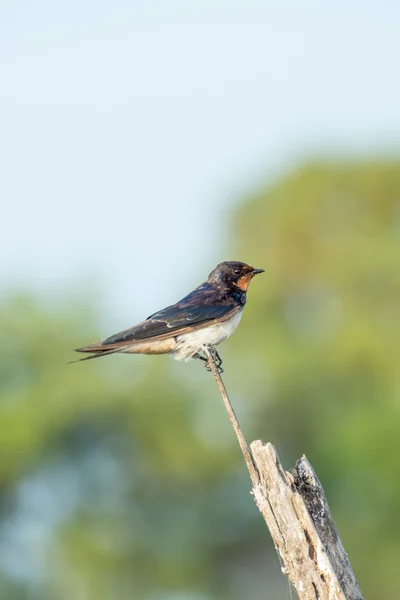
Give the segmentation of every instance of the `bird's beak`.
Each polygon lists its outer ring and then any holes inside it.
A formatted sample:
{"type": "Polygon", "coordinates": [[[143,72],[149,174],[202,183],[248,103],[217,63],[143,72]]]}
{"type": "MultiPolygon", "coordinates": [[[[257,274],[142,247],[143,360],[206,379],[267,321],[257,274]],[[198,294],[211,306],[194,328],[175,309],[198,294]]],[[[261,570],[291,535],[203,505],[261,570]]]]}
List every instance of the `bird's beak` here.
{"type": "Polygon", "coordinates": [[[263,269],[253,269],[251,272],[251,273],[253,276],[261,273],[263,273],[266,271],[263,269]]]}

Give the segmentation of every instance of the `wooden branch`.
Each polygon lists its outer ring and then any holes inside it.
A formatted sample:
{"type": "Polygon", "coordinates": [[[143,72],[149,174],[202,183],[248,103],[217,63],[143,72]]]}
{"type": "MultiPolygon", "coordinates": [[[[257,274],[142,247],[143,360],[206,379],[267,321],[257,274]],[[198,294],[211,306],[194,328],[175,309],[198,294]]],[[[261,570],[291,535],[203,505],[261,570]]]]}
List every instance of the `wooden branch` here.
{"type": "Polygon", "coordinates": [[[254,484],[259,481],[259,476],[251,453],[240,427],[235,413],[230,401],[225,387],[211,352],[207,347],[204,351],[208,360],[208,365],[216,381],[218,387],[230,420],[240,446],[251,478],[254,484]]]}
{"type": "Polygon", "coordinates": [[[363,600],[362,596],[346,553],[334,524],[322,487],[312,467],[305,456],[300,459],[290,473],[284,471],[274,447],[270,444],[264,444],[260,441],[253,442],[249,450],[211,352],[206,350],[209,366],[216,381],[234,430],[240,445],[253,485],[252,493],[268,527],[282,565],[282,572],[287,575],[301,600],[363,600]]]}

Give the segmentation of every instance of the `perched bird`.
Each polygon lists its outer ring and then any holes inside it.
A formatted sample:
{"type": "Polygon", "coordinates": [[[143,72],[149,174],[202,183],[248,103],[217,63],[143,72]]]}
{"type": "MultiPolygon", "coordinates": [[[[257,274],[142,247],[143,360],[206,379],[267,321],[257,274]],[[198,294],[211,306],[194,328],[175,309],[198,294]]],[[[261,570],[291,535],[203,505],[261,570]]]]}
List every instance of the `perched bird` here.
{"type": "Polygon", "coordinates": [[[255,269],[251,266],[242,262],[228,261],[219,263],[209,276],[207,280],[178,302],[150,316],[139,324],[93,344],[77,349],[78,352],[85,352],[91,354],[79,360],[85,360],[116,353],[147,354],[171,354],[176,360],[185,360],[195,358],[208,362],[203,354],[205,347],[210,348],[219,368],[223,362],[214,348],[233,333],[238,325],[246,302],[246,295],[250,282],[255,275],[265,271],[261,269],[255,269]]]}

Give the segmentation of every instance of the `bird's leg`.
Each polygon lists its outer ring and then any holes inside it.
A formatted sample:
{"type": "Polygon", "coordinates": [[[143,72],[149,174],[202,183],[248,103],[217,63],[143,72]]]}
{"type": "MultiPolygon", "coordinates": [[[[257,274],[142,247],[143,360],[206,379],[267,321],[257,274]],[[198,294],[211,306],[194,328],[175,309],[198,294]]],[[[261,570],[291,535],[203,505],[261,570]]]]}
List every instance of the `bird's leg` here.
{"type": "Polygon", "coordinates": [[[208,362],[206,358],[199,353],[195,353],[192,357],[194,359],[198,359],[206,363],[208,362]]]}
{"type": "Polygon", "coordinates": [[[220,373],[224,372],[224,370],[222,367],[223,361],[219,354],[215,348],[213,348],[214,354],[214,356],[213,357],[216,363],[217,368],[220,373]]]}
{"type": "MultiPolygon", "coordinates": [[[[223,361],[220,356],[215,347],[213,346],[208,346],[208,350],[209,349],[216,366],[217,369],[219,373],[223,373],[225,371],[222,367],[223,361]]],[[[206,359],[207,363],[206,368],[209,372],[211,370],[206,359]]]]}
{"type": "MultiPolygon", "coordinates": [[[[217,369],[219,373],[223,373],[224,371],[221,365],[222,365],[223,362],[217,351],[214,346],[209,346],[210,351],[212,355],[212,357],[216,365],[217,369]]],[[[202,355],[198,352],[192,356],[193,359],[197,359],[202,361],[205,363],[204,365],[207,371],[211,372],[211,369],[208,363],[208,359],[202,355]]]]}

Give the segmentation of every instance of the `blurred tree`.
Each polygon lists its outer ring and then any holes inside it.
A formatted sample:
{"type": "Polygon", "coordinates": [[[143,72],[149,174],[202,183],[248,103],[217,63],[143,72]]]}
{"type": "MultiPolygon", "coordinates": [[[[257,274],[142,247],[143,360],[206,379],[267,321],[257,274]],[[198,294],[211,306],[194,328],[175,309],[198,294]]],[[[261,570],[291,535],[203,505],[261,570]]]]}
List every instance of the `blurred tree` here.
{"type": "Polygon", "coordinates": [[[87,320],[87,310],[81,305],[59,312],[38,306],[26,297],[14,296],[4,301],[0,308],[0,334],[7,342],[0,350],[0,419],[1,425],[0,512],[0,595],[7,598],[51,599],[168,598],[232,598],[232,570],[246,569],[257,547],[251,542],[259,520],[248,492],[247,477],[222,407],[207,372],[198,365],[175,364],[167,357],[146,358],[122,356],[68,366],[72,348],[83,339],[95,339],[87,320]],[[186,373],[204,384],[196,392],[186,373]]]}
{"type": "Polygon", "coordinates": [[[400,560],[400,482],[397,476],[400,451],[399,421],[400,373],[400,163],[365,162],[360,164],[317,164],[305,166],[246,202],[236,216],[234,229],[235,255],[267,269],[267,277],[251,291],[251,307],[231,343],[229,365],[237,361],[246,347],[246,363],[242,370],[252,383],[244,386],[242,376],[234,384],[253,405],[253,436],[273,441],[290,465],[303,451],[308,455],[323,483],[340,531],[362,589],[369,598],[395,600],[398,596],[394,565],[400,560]]]}
{"type": "MultiPolygon", "coordinates": [[[[59,311],[42,307],[27,297],[11,295],[0,304],[0,335],[5,342],[0,350],[0,595],[10,600],[93,600],[126,599],[185,600],[288,598],[288,590],[266,530],[249,494],[249,481],[238,448],[211,377],[197,363],[180,365],[165,357],[115,357],[69,366],[72,348],[98,336],[92,309],[76,302],[59,311]]],[[[308,165],[244,202],[234,221],[234,252],[228,254],[267,269],[267,273],[252,285],[242,325],[223,349],[226,382],[248,439],[261,438],[275,443],[287,467],[305,451],[323,482],[338,526],[363,591],[371,600],[394,600],[398,597],[396,567],[400,557],[398,510],[400,490],[397,474],[399,393],[400,199],[400,164],[365,163],[308,165]]]]}

